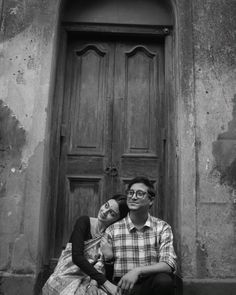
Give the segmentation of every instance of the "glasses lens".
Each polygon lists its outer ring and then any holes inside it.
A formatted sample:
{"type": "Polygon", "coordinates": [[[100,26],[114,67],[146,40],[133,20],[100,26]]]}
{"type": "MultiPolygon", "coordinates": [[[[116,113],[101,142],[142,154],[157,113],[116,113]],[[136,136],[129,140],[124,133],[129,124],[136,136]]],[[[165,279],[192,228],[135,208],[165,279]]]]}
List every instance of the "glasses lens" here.
{"type": "Polygon", "coordinates": [[[136,196],[139,198],[141,198],[145,196],[146,192],[145,192],[141,190],[137,190],[139,191],[136,191],[136,196]]]}
{"type": "Polygon", "coordinates": [[[128,197],[132,197],[134,195],[134,191],[132,190],[127,190],[126,193],[128,197]]]}

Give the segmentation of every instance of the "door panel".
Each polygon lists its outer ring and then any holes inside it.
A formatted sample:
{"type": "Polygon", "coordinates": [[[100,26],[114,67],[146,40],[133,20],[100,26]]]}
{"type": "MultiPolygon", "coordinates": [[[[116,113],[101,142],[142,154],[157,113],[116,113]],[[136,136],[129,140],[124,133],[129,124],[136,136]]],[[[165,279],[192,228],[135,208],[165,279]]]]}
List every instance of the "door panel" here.
{"type": "Polygon", "coordinates": [[[67,63],[65,77],[65,88],[62,123],[63,135],[61,142],[61,151],[59,185],[59,192],[57,209],[56,248],[55,252],[57,256],[61,250],[61,246],[66,244],[73,227],[73,225],[77,217],[84,214],[92,216],[96,216],[99,206],[105,199],[105,187],[106,193],[110,192],[108,176],[104,172],[111,161],[111,111],[112,75],[114,56],[114,45],[106,42],[80,41],[73,40],[68,44],[67,63]]]}
{"type": "Polygon", "coordinates": [[[71,230],[71,225],[73,225],[76,217],[84,215],[86,211],[91,216],[96,216],[97,212],[96,210],[101,202],[100,195],[101,197],[101,190],[100,178],[81,178],[77,177],[73,178],[68,176],[68,185],[70,186],[68,190],[70,192],[68,200],[69,200],[68,209],[69,209],[68,216],[68,223],[69,227],[68,230],[71,230]]]}
{"type": "MultiPolygon", "coordinates": [[[[161,122],[160,118],[161,110],[161,100],[163,99],[164,75],[163,50],[162,44],[135,43],[125,43],[117,44],[116,49],[115,67],[114,104],[115,119],[113,123],[115,132],[112,133],[116,136],[113,139],[114,144],[112,149],[113,155],[113,161],[118,168],[119,174],[117,181],[120,189],[123,190],[128,180],[132,178],[136,175],[144,175],[152,179],[154,184],[158,187],[157,181],[159,174],[161,137],[160,139],[161,122]]],[[[153,209],[154,215],[157,215],[157,203],[153,209]]]]}
{"type": "Polygon", "coordinates": [[[153,85],[154,75],[152,58],[153,58],[145,48],[140,46],[135,48],[128,52],[122,52],[125,57],[124,63],[125,61],[124,67],[126,70],[124,77],[125,87],[125,98],[127,106],[126,111],[126,117],[127,129],[125,145],[125,153],[150,153],[151,149],[156,150],[155,147],[156,143],[154,141],[154,147],[150,147],[153,142],[151,142],[152,135],[151,132],[152,126],[156,123],[155,117],[149,112],[155,105],[155,97],[153,85]]]}
{"type": "MultiPolygon", "coordinates": [[[[113,193],[122,192],[127,181],[137,175],[145,175],[152,179],[155,184],[159,174],[160,150],[160,125],[161,103],[163,92],[164,75],[163,60],[163,44],[143,43],[132,41],[112,41],[104,42],[92,40],[76,41],[71,40],[69,44],[65,81],[65,89],[63,111],[63,135],[61,145],[59,192],[57,211],[56,249],[56,255],[60,253],[61,246],[67,242],[75,220],[79,216],[84,214],[92,216],[96,216],[100,205],[113,193]]],[[[156,206],[152,211],[157,214],[156,206]]]]}
{"type": "Polygon", "coordinates": [[[79,47],[74,50],[72,60],[73,58],[73,66],[75,70],[75,74],[73,78],[73,89],[71,109],[71,121],[70,144],[70,153],[75,154],[73,153],[79,154],[83,153],[88,154],[92,154],[96,153],[104,157],[105,149],[106,149],[104,140],[106,127],[106,89],[107,85],[106,82],[108,67],[108,56],[104,49],[100,49],[98,45],[89,45],[85,44],[80,51],[79,47]]]}

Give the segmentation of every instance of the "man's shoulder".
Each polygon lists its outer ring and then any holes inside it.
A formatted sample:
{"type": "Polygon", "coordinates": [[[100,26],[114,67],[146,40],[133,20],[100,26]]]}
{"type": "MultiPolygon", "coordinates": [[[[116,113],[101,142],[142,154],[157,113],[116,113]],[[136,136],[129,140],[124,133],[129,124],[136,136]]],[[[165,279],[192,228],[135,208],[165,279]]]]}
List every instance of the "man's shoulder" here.
{"type": "Polygon", "coordinates": [[[156,227],[160,228],[160,227],[164,228],[165,227],[171,227],[167,222],[157,217],[153,216],[150,215],[151,221],[153,222],[153,226],[156,227]]]}
{"type": "Polygon", "coordinates": [[[122,226],[120,225],[125,225],[126,223],[126,218],[128,217],[124,217],[124,218],[112,224],[115,228],[122,226]]]}
{"type": "Polygon", "coordinates": [[[108,230],[112,230],[119,229],[125,226],[126,224],[126,217],[110,225],[107,229],[108,230]]]}

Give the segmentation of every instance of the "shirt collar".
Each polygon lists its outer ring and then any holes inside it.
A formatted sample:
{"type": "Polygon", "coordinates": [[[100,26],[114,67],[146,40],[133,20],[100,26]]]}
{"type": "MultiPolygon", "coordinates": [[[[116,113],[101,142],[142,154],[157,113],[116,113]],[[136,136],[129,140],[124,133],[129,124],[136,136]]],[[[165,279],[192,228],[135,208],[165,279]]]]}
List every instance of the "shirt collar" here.
{"type": "MultiPolygon", "coordinates": [[[[126,220],[128,230],[131,231],[134,229],[136,229],[136,228],[132,221],[131,222],[130,214],[128,214],[126,220]]],[[[153,228],[153,222],[150,214],[148,214],[148,217],[143,227],[144,228],[148,227],[149,228],[153,228]]]]}

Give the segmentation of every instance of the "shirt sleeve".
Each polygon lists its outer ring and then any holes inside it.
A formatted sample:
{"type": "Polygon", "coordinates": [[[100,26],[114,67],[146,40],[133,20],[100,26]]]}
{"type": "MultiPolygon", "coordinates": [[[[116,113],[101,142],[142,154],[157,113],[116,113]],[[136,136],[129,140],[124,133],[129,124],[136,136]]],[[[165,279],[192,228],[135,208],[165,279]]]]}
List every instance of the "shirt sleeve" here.
{"type": "Polygon", "coordinates": [[[104,275],[96,270],[93,265],[91,265],[84,255],[84,242],[90,238],[91,237],[90,230],[90,221],[88,216],[82,216],[77,220],[75,225],[71,236],[70,241],[72,244],[72,259],[73,263],[77,265],[81,270],[93,279],[97,281],[99,285],[103,285],[107,279],[104,275]]]}
{"type": "Polygon", "coordinates": [[[178,270],[177,269],[177,257],[174,250],[173,241],[173,236],[171,228],[166,222],[161,233],[160,243],[159,254],[159,262],[164,262],[168,264],[172,269],[174,271],[178,270]]]}

